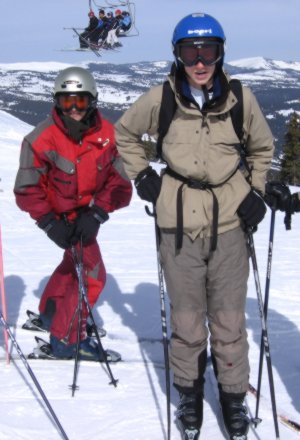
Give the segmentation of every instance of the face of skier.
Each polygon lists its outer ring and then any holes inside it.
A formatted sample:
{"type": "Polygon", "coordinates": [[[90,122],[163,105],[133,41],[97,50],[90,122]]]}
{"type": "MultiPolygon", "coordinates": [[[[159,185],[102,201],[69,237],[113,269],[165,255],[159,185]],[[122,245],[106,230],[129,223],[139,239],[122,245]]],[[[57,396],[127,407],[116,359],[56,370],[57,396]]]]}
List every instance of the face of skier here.
{"type": "Polygon", "coordinates": [[[200,89],[205,85],[208,89],[212,86],[213,78],[216,66],[215,64],[211,65],[206,65],[199,61],[198,63],[192,66],[184,66],[185,71],[187,79],[189,83],[192,87],[200,89]]]}
{"type": "Polygon", "coordinates": [[[175,55],[178,61],[183,65],[189,82],[193,87],[198,88],[205,86],[209,88],[212,84],[212,80],[216,67],[216,63],[223,57],[223,44],[211,38],[202,39],[197,38],[195,39],[184,39],[175,46],[175,55]]]}
{"type": "Polygon", "coordinates": [[[73,108],[71,111],[67,112],[63,112],[63,114],[68,116],[73,119],[77,121],[79,121],[83,119],[86,113],[87,112],[80,112],[73,108]]]}

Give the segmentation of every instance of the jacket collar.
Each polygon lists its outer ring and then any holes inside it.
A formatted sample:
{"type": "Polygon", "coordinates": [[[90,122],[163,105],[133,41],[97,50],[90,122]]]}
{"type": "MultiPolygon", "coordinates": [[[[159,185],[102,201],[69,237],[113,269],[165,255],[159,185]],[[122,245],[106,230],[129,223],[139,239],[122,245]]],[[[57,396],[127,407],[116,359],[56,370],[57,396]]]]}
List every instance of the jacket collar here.
{"type": "MultiPolygon", "coordinates": [[[[204,113],[222,113],[228,111],[232,106],[228,99],[230,93],[229,76],[225,74],[221,68],[215,76],[214,78],[212,90],[204,90],[204,95],[207,95],[207,100],[203,106],[201,112],[204,113]]],[[[175,94],[178,105],[184,107],[186,112],[188,109],[193,109],[197,107],[191,93],[190,88],[185,75],[182,71],[172,69],[169,77],[169,81],[175,94]]]]}
{"type": "MultiPolygon", "coordinates": [[[[100,112],[96,109],[94,113],[90,119],[90,126],[87,125],[87,129],[83,131],[82,136],[82,138],[88,135],[100,130],[102,126],[102,120],[100,112]]],[[[51,115],[55,124],[64,134],[65,135],[71,139],[74,140],[71,134],[70,133],[68,128],[64,123],[62,119],[62,114],[58,111],[56,107],[53,107],[51,115]]]]}

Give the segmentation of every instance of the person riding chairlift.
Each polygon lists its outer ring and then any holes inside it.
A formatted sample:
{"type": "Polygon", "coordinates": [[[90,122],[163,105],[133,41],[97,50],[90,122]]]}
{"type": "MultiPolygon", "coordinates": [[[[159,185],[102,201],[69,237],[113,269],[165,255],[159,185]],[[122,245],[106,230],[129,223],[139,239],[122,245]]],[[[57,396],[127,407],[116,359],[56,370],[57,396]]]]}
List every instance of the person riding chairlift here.
{"type": "Polygon", "coordinates": [[[130,28],[132,24],[131,16],[130,15],[128,11],[122,11],[121,13],[123,18],[121,22],[121,24],[120,28],[123,32],[127,32],[130,28]]]}
{"type": "Polygon", "coordinates": [[[98,18],[97,18],[92,10],[90,10],[88,14],[89,20],[89,25],[83,30],[85,31],[81,33],[79,38],[80,48],[88,48],[89,46],[87,42],[88,41],[90,42],[88,43],[96,44],[96,46],[98,41],[97,34],[96,35],[95,31],[97,28],[99,23],[98,18]]]}
{"type": "Polygon", "coordinates": [[[107,36],[105,40],[105,47],[108,48],[112,48],[117,47],[122,45],[119,41],[117,35],[117,31],[119,27],[119,21],[116,16],[113,16],[112,12],[108,12],[107,15],[109,23],[107,28],[108,30],[107,36]]]}

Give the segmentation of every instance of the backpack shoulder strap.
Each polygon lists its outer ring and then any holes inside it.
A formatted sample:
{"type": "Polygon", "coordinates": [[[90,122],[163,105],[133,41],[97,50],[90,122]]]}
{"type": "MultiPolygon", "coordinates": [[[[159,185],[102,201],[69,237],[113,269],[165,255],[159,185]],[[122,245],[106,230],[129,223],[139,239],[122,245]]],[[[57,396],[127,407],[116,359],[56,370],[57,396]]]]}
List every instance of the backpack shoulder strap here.
{"type": "Polygon", "coordinates": [[[170,125],[173,119],[177,106],[174,93],[170,85],[169,81],[165,81],[163,84],[162,97],[161,105],[159,115],[158,127],[157,152],[157,158],[161,160],[162,154],[162,145],[163,139],[167,133],[170,125]]]}
{"type": "Polygon", "coordinates": [[[244,116],[243,101],[243,97],[242,86],[241,82],[237,79],[232,79],[229,84],[232,91],[236,97],[237,98],[237,102],[234,107],[230,110],[230,113],[234,129],[239,139],[241,144],[243,144],[243,134],[244,136],[243,127],[244,116]]]}
{"type": "Polygon", "coordinates": [[[239,153],[241,158],[241,162],[245,169],[248,173],[248,180],[251,181],[251,169],[247,161],[247,153],[246,146],[244,140],[244,132],[243,128],[244,116],[243,93],[242,86],[241,82],[237,79],[232,79],[229,84],[230,84],[230,88],[236,97],[237,98],[237,102],[233,108],[230,111],[233,126],[239,140],[239,144],[236,144],[235,147],[239,153]]]}

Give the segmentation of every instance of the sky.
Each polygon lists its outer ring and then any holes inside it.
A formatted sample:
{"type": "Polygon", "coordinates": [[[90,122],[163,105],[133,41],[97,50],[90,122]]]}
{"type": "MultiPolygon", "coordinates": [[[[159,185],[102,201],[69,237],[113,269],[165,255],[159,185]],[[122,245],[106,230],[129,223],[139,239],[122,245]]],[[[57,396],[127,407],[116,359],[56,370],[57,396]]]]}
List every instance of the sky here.
{"type": "MultiPolygon", "coordinates": [[[[29,364],[69,439],[74,440],[166,440],[166,407],[164,362],[161,335],[160,305],[153,219],[146,215],[144,202],[138,198],[135,192],[129,206],[110,215],[110,220],[101,227],[98,238],[107,272],[107,283],[93,311],[96,322],[107,330],[107,336],[102,339],[103,346],[121,353],[123,361],[110,366],[115,379],[119,380],[117,388],[110,386],[106,370],[94,362],[80,362],[77,384],[79,388],[72,398],[69,387],[73,378],[74,362],[31,360],[29,364]]],[[[62,250],[49,240],[28,215],[17,208],[13,194],[14,179],[17,171],[20,145],[23,136],[32,129],[29,125],[0,110],[0,222],[2,234],[3,261],[8,324],[25,356],[35,347],[34,336],[39,336],[48,341],[48,335],[20,329],[26,318],[26,309],[37,311],[39,299],[46,282],[62,256],[62,250]]],[[[273,366],[278,414],[290,417],[300,424],[300,279],[299,275],[300,261],[300,213],[292,217],[292,230],[285,231],[282,212],[276,213],[268,318],[268,332],[273,366]]],[[[3,331],[0,325],[0,440],[57,440],[61,438],[29,374],[10,342],[8,346],[13,358],[8,366],[5,360],[3,331]]],[[[217,387],[210,363],[206,372],[204,411],[204,421],[200,439],[213,440],[224,440],[217,397],[217,387]]],[[[255,286],[251,270],[247,303],[247,325],[250,348],[250,382],[256,387],[261,329],[255,286]]],[[[259,415],[263,420],[256,430],[251,427],[247,440],[275,439],[265,361],[262,382],[262,396],[259,415]]],[[[264,292],[270,222],[270,210],[254,235],[261,284],[264,292]]],[[[180,440],[180,435],[174,424],[174,413],[179,397],[171,386],[171,440],[180,440]]],[[[280,440],[298,440],[299,435],[279,422],[280,440]]],[[[250,393],[246,399],[250,417],[254,415],[256,401],[250,393]]],[[[166,320],[169,328],[169,313],[166,320]]]]}
{"type": "MultiPolygon", "coordinates": [[[[153,0],[134,0],[134,6],[136,27],[140,35],[121,39],[123,46],[119,52],[105,51],[100,60],[116,63],[130,63],[140,61],[149,61],[172,60],[171,41],[173,30],[179,20],[191,12],[206,12],[219,20],[223,27],[227,37],[226,52],[227,61],[259,56],[284,61],[300,61],[299,49],[300,45],[299,19],[300,7],[299,0],[153,0]]],[[[1,0],[0,29],[1,42],[0,55],[0,62],[5,63],[33,61],[63,61],[74,64],[85,61],[98,60],[93,53],[68,52],[64,50],[78,47],[78,38],[73,36],[73,32],[63,28],[74,27],[85,28],[88,23],[89,0],[1,0]]],[[[97,6],[107,6],[108,0],[97,0],[97,6]]],[[[92,4],[96,12],[99,8],[92,4]]],[[[116,0],[111,3],[118,4],[116,0]]]]}

